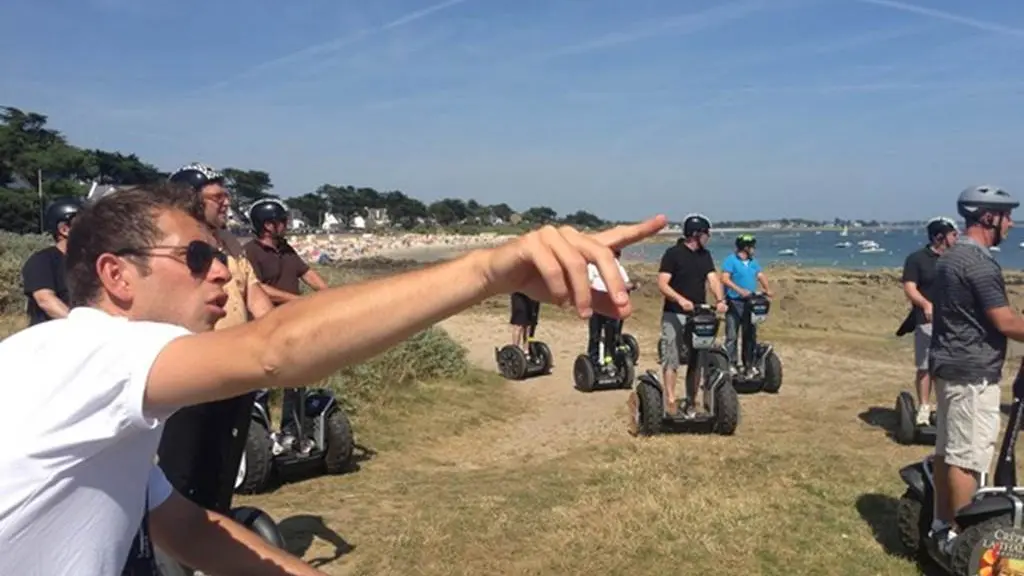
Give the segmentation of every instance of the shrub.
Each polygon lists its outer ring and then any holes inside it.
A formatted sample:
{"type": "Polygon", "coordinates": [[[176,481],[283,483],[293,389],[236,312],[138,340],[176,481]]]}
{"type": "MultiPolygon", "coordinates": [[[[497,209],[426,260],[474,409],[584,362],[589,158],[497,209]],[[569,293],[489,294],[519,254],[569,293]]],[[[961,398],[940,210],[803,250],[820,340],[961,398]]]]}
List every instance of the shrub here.
{"type": "Polygon", "coordinates": [[[30,254],[51,244],[49,238],[43,235],[20,235],[0,231],[0,314],[24,314],[26,303],[25,297],[22,291],[21,269],[30,254]]]}

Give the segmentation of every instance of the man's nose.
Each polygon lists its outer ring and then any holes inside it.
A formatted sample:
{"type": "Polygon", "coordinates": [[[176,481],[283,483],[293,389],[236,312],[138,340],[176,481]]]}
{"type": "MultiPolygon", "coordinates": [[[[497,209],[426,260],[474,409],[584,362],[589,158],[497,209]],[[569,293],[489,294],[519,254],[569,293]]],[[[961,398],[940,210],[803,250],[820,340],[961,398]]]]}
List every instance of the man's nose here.
{"type": "Polygon", "coordinates": [[[232,279],[232,275],[227,265],[218,259],[214,259],[208,275],[208,279],[217,283],[227,283],[232,279]]]}

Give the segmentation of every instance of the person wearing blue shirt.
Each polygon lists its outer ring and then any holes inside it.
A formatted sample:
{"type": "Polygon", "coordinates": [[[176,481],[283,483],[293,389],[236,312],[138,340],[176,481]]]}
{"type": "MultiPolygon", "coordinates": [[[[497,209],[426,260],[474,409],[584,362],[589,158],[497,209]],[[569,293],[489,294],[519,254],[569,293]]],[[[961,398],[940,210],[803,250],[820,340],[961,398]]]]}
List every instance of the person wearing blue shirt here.
{"type": "Polygon", "coordinates": [[[744,322],[747,303],[745,298],[756,292],[759,284],[766,296],[771,297],[765,274],[755,257],[756,239],[752,234],[740,234],[736,240],[736,250],[725,259],[722,268],[722,282],[726,287],[725,293],[727,306],[725,347],[731,364],[731,368],[734,372],[738,370],[737,345],[739,327],[743,325],[743,341],[742,360],[748,375],[755,376],[756,367],[750,365],[753,357],[753,347],[756,340],[756,326],[749,322],[744,322]]]}

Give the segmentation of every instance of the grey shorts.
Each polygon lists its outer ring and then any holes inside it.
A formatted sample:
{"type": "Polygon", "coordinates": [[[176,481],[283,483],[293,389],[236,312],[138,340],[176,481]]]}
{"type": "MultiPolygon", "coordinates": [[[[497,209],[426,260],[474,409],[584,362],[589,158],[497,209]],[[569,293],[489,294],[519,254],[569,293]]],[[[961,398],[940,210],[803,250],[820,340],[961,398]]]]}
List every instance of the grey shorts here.
{"type": "Polygon", "coordinates": [[[929,351],[932,333],[932,324],[920,324],[915,328],[914,335],[914,363],[918,371],[928,371],[929,351]]]}
{"type": "Polygon", "coordinates": [[[987,472],[993,458],[1000,425],[1000,387],[985,381],[970,383],[954,383],[936,377],[935,381],[937,429],[935,454],[944,457],[947,464],[978,473],[987,472]]]}
{"type": "Polygon", "coordinates": [[[689,350],[689,343],[685,341],[685,327],[687,319],[687,315],[668,312],[663,312],[661,324],[661,336],[659,342],[659,362],[663,368],[671,370],[677,369],[687,361],[689,350]]]}

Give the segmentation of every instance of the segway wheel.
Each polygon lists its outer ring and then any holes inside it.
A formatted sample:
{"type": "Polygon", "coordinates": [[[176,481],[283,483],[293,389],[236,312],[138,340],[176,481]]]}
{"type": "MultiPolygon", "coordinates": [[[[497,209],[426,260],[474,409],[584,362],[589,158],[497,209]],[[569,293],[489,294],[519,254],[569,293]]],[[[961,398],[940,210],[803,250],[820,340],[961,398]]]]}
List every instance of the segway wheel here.
{"type": "Polygon", "coordinates": [[[658,388],[641,380],[635,389],[638,397],[637,406],[638,413],[632,416],[638,421],[638,435],[649,436],[658,434],[662,431],[664,412],[664,407],[662,393],[658,388]]]}
{"type": "Polygon", "coordinates": [[[898,394],[895,408],[897,419],[897,423],[894,435],[897,442],[904,445],[909,445],[914,442],[916,433],[915,419],[916,411],[916,403],[910,393],[903,391],[898,394]]]}
{"type": "Polygon", "coordinates": [[[901,543],[910,557],[916,557],[923,552],[922,544],[922,534],[927,534],[931,523],[931,514],[923,514],[924,508],[922,501],[913,491],[907,490],[900,499],[897,506],[896,517],[898,535],[901,543]]]}
{"type": "Polygon", "coordinates": [[[507,345],[498,351],[498,364],[499,372],[506,378],[510,380],[521,380],[525,375],[527,368],[527,359],[525,354],[519,346],[511,345],[507,345]]]}
{"type": "Polygon", "coordinates": [[[1008,537],[996,538],[999,532],[1015,536],[1020,533],[1013,528],[1013,522],[1010,514],[1003,514],[969,527],[958,535],[950,555],[950,565],[952,574],[956,576],[973,576],[983,572],[979,572],[986,552],[990,551],[994,541],[1003,540],[1008,537]]]}
{"type": "Polygon", "coordinates": [[[738,426],[740,418],[740,405],[738,395],[735,389],[730,382],[726,381],[719,386],[714,392],[715,406],[715,414],[713,430],[716,434],[729,436],[734,434],[738,426]]]}
{"type": "Polygon", "coordinates": [[[625,359],[619,367],[620,372],[620,380],[619,384],[621,389],[631,389],[635,380],[635,366],[629,359],[625,359]]]}
{"type": "Polygon", "coordinates": [[[774,394],[778,392],[782,384],[783,369],[781,360],[777,354],[772,350],[767,355],[764,360],[763,391],[774,394]]]}
{"type": "Polygon", "coordinates": [[[324,469],[327,474],[341,474],[350,468],[354,451],[354,441],[352,428],[349,420],[343,410],[335,407],[325,419],[325,440],[327,447],[324,457],[324,469]]]}
{"type": "Polygon", "coordinates": [[[530,343],[530,349],[533,357],[539,359],[539,364],[541,367],[539,374],[544,375],[550,374],[553,363],[553,357],[550,349],[546,343],[537,341],[535,341],[530,343]]]}
{"type": "Polygon", "coordinates": [[[640,356],[640,348],[637,339],[631,334],[622,334],[621,339],[622,337],[623,344],[629,348],[629,356],[633,365],[637,364],[640,356]]]}
{"type": "Polygon", "coordinates": [[[238,475],[236,479],[234,491],[240,494],[254,494],[264,490],[269,484],[272,472],[272,442],[268,429],[260,422],[254,420],[249,427],[246,443],[240,462],[238,475]]]}
{"type": "Polygon", "coordinates": [[[589,356],[585,354],[581,354],[575,359],[573,370],[574,383],[576,388],[583,392],[589,392],[593,391],[596,381],[596,375],[594,366],[589,356]]]}
{"type": "Polygon", "coordinates": [[[285,549],[285,544],[284,539],[277,525],[271,516],[266,512],[258,508],[247,506],[240,507],[231,509],[229,516],[233,519],[258,535],[268,543],[280,549],[285,549]]]}
{"type": "Polygon", "coordinates": [[[716,371],[722,374],[727,384],[732,385],[732,373],[730,369],[730,363],[728,357],[723,349],[719,348],[715,348],[709,351],[708,356],[711,369],[706,377],[710,377],[712,372],[716,371]]]}

